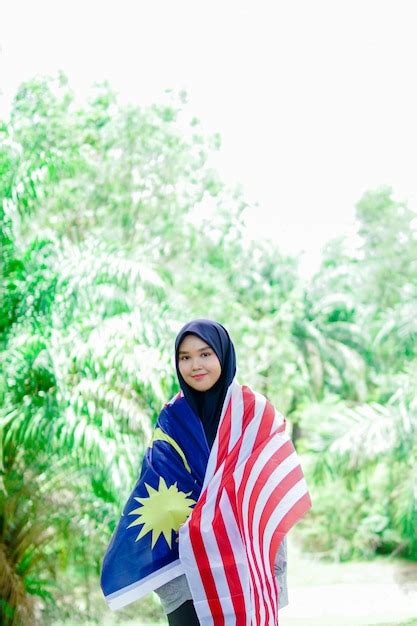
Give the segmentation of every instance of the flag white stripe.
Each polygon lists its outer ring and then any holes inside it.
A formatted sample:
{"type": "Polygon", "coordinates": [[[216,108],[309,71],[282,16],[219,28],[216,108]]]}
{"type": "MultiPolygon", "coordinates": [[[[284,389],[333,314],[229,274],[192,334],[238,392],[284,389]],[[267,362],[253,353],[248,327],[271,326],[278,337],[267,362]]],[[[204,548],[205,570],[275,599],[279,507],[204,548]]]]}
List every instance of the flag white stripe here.
{"type": "MultiPolygon", "coordinates": [[[[261,573],[261,579],[260,583],[265,595],[265,600],[271,615],[276,611],[276,606],[272,608],[266,585],[265,568],[265,560],[262,558],[259,539],[260,523],[260,519],[269,498],[272,493],[293,468],[298,466],[298,460],[295,451],[277,467],[272,473],[259,494],[255,506],[252,522],[252,526],[249,530],[249,534],[252,538],[252,543],[258,568],[261,573]]],[[[248,508],[250,493],[249,489],[249,496],[246,500],[246,505],[244,511],[244,517],[247,518],[248,514],[248,508]]],[[[263,466],[269,460],[270,456],[265,456],[263,466]]],[[[280,434],[277,434],[276,441],[280,434]]],[[[261,459],[264,455],[262,452],[261,459]]],[[[252,477],[250,476],[248,483],[252,477]]]]}
{"type": "MultiPolygon", "coordinates": [[[[249,491],[252,489],[266,461],[283,445],[290,440],[289,436],[285,433],[281,432],[277,432],[272,436],[253,466],[251,472],[252,482],[251,480],[249,491]],[[277,440],[279,441],[279,445],[277,445],[277,440]]],[[[240,465],[235,472],[236,490],[237,492],[240,487],[246,465],[246,463],[240,465]]],[[[246,483],[245,490],[247,494],[248,485],[246,483]]],[[[249,441],[247,446],[249,449],[249,441]]]]}
{"type": "Polygon", "coordinates": [[[233,605],[230,597],[230,593],[228,584],[224,569],[223,561],[215,536],[212,523],[215,515],[215,504],[220,485],[225,463],[223,462],[217,472],[211,485],[208,486],[206,503],[202,509],[201,522],[201,536],[207,553],[210,559],[210,564],[219,598],[225,615],[233,614],[233,605]]]}
{"type": "MultiPolygon", "coordinates": [[[[249,459],[259,429],[266,404],[266,399],[259,394],[255,394],[255,414],[250,424],[247,426],[241,451],[243,458],[249,459]]],[[[265,607],[262,601],[264,594],[263,582],[260,578],[255,565],[255,560],[250,548],[247,552],[250,563],[257,594],[260,600],[260,623],[264,623],[265,619],[265,607]]],[[[246,544],[250,546],[252,542],[251,531],[248,526],[248,502],[251,494],[246,482],[245,488],[245,492],[243,504],[243,511],[242,515],[243,519],[246,544]]],[[[246,463],[242,463],[235,473],[236,492],[239,489],[246,465],[246,463]]],[[[255,466],[260,471],[259,465],[255,462],[255,466]]],[[[253,612],[256,607],[252,607],[253,612]]],[[[253,467],[250,475],[252,475],[253,467]]]]}
{"type": "MultiPolygon", "coordinates": [[[[184,566],[187,579],[193,598],[195,608],[201,624],[205,626],[212,626],[214,622],[213,618],[210,614],[205,590],[198,566],[192,546],[189,534],[190,517],[180,529],[179,536],[179,548],[180,558],[184,566]]],[[[217,492],[220,482],[219,478],[222,474],[224,463],[217,471],[213,477],[216,468],[219,442],[219,434],[220,426],[224,418],[232,392],[233,386],[238,384],[235,378],[228,389],[225,398],[217,432],[210,454],[204,480],[203,486],[200,495],[201,499],[209,484],[210,489],[207,491],[206,502],[201,511],[201,518],[200,523],[202,529],[203,523],[207,525],[207,501],[214,489],[217,492]]],[[[202,532],[202,540],[207,551],[207,545],[202,532]]],[[[216,582],[216,588],[218,592],[217,580],[216,582]]],[[[209,557],[211,561],[211,555],[209,551],[209,557]]]]}
{"type": "MultiPolygon", "coordinates": [[[[266,603],[271,610],[268,594],[265,585],[265,579],[262,574],[263,566],[259,567],[259,548],[253,538],[253,528],[248,528],[248,519],[249,501],[254,487],[265,464],[271,457],[289,438],[283,437],[283,433],[276,433],[275,437],[271,439],[253,466],[245,484],[244,498],[242,504],[242,515],[244,522],[245,539],[248,545],[253,545],[254,557],[251,550],[248,551],[255,583],[260,600],[261,598],[260,607],[261,619],[260,623],[263,623],[265,619],[265,609],[261,599],[264,597],[266,603]],[[260,576],[257,572],[256,564],[261,573],[260,576]]],[[[270,491],[275,488],[275,484],[272,480],[267,482],[266,486],[270,491]]]]}
{"type": "MultiPolygon", "coordinates": [[[[224,461],[210,482],[207,491],[206,501],[201,510],[201,519],[200,524],[201,536],[206,552],[209,557],[218,597],[225,615],[233,614],[233,606],[221,556],[212,527],[215,510],[215,505],[217,493],[221,483],[221,479],[224,468],[224,461]]],[[[195,604],[196,611],[200,621],[204,626],[209,624],[208,618],[209,610],[204,587],[200,576],[195,578],[192,576],[187,578],[195,604]]],[[[180,549],[181,560],[188,561],[188,553],[193,552],[190,540],[188,534],[188,523],[180,530],[180,547],[182,543],[182,550],[180,549]],[[182,536],[184,532],[184,538],[187,531],[187,536],[186,540],[182,542],[182,536]]]]}
{"type": "MultiPolygon", "coordinates": [[[[246,625],[250,626],[251,622],[251,610],[250,575],[245,547],[243,543],[239,527],[238,527],[233,509],[227,492],[223,490],[219,505],[223,518],[228,538],[232,547],[234,558],[238,572],[241,586],[243,591],[246,611],[246,625]]],[[[230,626],[234,626],[235,622],[230,621],[230,626]]],[[[229,622],[227,619],[225,625],[229,626],[229,622]]]]}
{"type": "MultiPolygon", "coordinates": [[[[198,565],[193,551],[187,530],[188,520],[180,530],[179,537],[179,548],[180,558],[184,568],[188,584],[190,588],[195,606],[197,611],[200,602],[206,602],[206,596],[198,565]]],[[[199,614],[199,621],[206,626],[214,626],[214,620],[208,611],[207,614],[203,619],[199,614]]]]}
{"type": "Polygon", "coordinates": [[[269,550],[274,533],[284,517],[291,509],[308,491],[306,482],[304,478],[302,478],[289,490],[276,507],[270,517],[266,525],[264,533],[263,549],[266,556],[269,555],[269,550]]]}
{"type": "Polygon", "coordinates": [[[281,426],[285,423],[285,419],[283,415],[274,408],[274,417],[273,422],[271,428],[270,434],[272,434],[281,426]]]}
{"type": "MultiPolygon", "coordinates": [[[[204,485],[208,484],[205,504],[201,511],[201,536],[206,552],[210,557],[211,568],[213,571],[216,589],[224,614],[233,616],[233,606],[230,596],[230,592],[222,559],[212,527],[215,510],[215,503],[222,480],[225,462],[220,465],[213,477],[218,451],[218,435],[230,400],[232,401],[231,408],[231,433],[237,441],[241,434],[242,429],[243,405],[242,389],[235,379],[228,388],[215,441],[210,456],[202,491],[205,489],[204,485]]],[[[205,598],[205,591],[200,578],[189,581],[193,597],[198,598],[205,598]]],[[[205,615],[207,607],[204,602],[196,602],[196,611],[201,622],[206,619],[205,615]]],[[[229,451],[232,446],[229,440],[229,451]]],[[[188,549],[192,550],[190,544],[188,549]]]]}
{"type": "MultiPolygon", "coordinates": [[[[278,617],[277,588],[273,570],[270,566],[269,555],[270,546],[280,522],[293,506],[307,491],[304,478],[285,493],[265,522],[262,547],[260,543],[261,518],[270,497],[290,472],[299,466],[297,454],[289,449],[289,456],[275,467],[258,494],[257,501],[250,505],[254,507],[252,521],[249,525],[249,512],[250,500],[262,471],[270,460],[291,438],[280,428],[285,424],[285,417],[266,402],[265,397],[248,389],[254,400],[253,416],[243,414],[245,407],[243,390],[235,378],[227,392],[215,441],[209,459],[201,496],[205,493],[206,500],[200,511],[200,535],[213,577],[218,600],[222,610],[225,626],[236,626],[236,617],[225,571],[227,560],[232,559],[236,566],[238,579],[243,591],[246,626],[267,626],[267,616],[278,617]],[[249,417],[233,473],[235,495],[242,488],[243,494],[241,517],[242,529],[235,516],[229,495],[225,489],[223,477],[226,459],[217,469],[219,449],[219,433],[229,405],[231,410],[231,420],[228,445],[228,453],[234,448],[242,435],[243,419],[249,417]],[[272,423],[268,434],[262,437],[263,448],[261,454],[253,449],[267,407],[274,410],[272,423]],[[226,554],[221,553],[213,527],[219,532],[215,517],[220,515],[231,547],[231,552],[226,548],[226,554]],[[259,454],[246,477],[245,470],[249,461],[252,465],[255,454],[259,454]],[[259,598],[259,611],[257,615],[254,594],[259,598]],[[220,494],[219,509],[215,510],[216,500],[220,494]]],[[[200,623],[204,626],[212,626],[219,621],[212,617],[201,577],[193,551],[187,522],[180,530],[180,558],[189,574],[189,582],[200,623]]],[[[295,513],[294,522],[298,519],[295,513]]]]}
{"type": "MultiPolygon", "coordinates": [[[[265,608],[264,604],[262,600],[264,594],[263,593],[262,582],[256,569],[255,565],[255,561],[253,555],[253,550],[247,549],[247,554],[250,564],[254,582],[256,589],[257,594],[260,600],[259,606],[260,614],[260,624],[264,623],[265,619],[265,608]]],[[[243,521],[243,530],[245,539],[245,543],[249,546],[251,545],[251,532],[248,525],[247,512],[242,515],[243,521]]],[[[251,611],[255,611],[255,606],[253,606],[251,611]]]]}
{"type": "Polygon", "coordinates": [[[232,402],[231,407],[232,414],[231,415],[231,432],[229,442],[228,451],[230,452],[242,434],[243,416],[244,409],[243,394],[242,387],[239,385],[235,385],[232,390],[231,401],[232,402]]]}
{"type": "Polygon", "coordinates": [[[219,434],[222,423],[232,394],[232,390],[234,386],[239,386],[235,378],[230,385],[227,391],[220,418],[216,436],[209,457],[207,466],[203,485],[201,495],[203,494],[209,482],[213,477],[214,473],[216,469],[218,452],[219,442],[219,434]]]}
{"type": "Polygon", "coordinates": [[[237,492],[241,482],[244,470],[246,464],[244,463],[249,457],[252,452],[253,448],[260,425],[262,416],[266,405],[266,399],[258,394],[256,394],[255,401],[255,407],[254,416],[251,421],[247,426],[243,435],[242,444],[239,454],[234,475],[237,492]]]}

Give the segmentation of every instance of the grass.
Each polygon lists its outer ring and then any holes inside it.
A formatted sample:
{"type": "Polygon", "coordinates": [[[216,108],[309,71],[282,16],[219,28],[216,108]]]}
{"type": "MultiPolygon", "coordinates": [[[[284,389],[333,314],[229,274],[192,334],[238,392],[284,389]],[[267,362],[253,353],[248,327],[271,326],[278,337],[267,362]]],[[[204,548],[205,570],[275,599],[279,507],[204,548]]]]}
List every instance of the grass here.
{"type": "MultiPolygon", "coordinates": [[[[397,625],[399,626],[417,626],[417,619],[401,623],[397,625]]],[[[382,624],[379,626],[392,626],[392,624],[382,624]]]]}

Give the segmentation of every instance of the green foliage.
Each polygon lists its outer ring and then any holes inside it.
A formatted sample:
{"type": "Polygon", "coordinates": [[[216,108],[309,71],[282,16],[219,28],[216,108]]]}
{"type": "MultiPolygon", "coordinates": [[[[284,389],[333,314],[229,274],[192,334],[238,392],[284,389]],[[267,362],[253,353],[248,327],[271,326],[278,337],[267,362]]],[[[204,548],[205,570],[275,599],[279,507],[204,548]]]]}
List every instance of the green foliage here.
{"type": "MultiPolygon", "coordinates": [[[[342,252],[343,246],[329,247],[321,270],[314,279],[312,293],[317,313],[317,300],[313,293],[323,294],[337,288],[341,295],[329,295],[335,307],[327,321],[343,319],[344,331],[343,343],[360,355],[362,367],[345,388],[328,386],[333,394],[316,403],[307,402],[300,408],[299,417],[305,434],[303,447],[312,453],[311,476],[318,486],[318,507],[311,518],[311,534],[319,546],[326,535],[318,536],[326,524],[329,536],[345,543],[342,548],[332,548],[330,539],[321,550],[345,558],[355,555],[367,556],[374,551],[400,553],[410,558],[417,559],[416,533],[417,453],[416,357],[415,296],[417,292],[416,255],[416,216],[401,203],[393,201],[391,189],[383,188],[366,194],[358,204],[359,232],[363,240],[359,256],[350,257],[342,252]],[[357,529],[351,538],[332,507],[331,497],[326,498],[335,480],[339,481],[337,495],[341,502],[355,499],[351,529],[357,529]],[[361,383],[361,394],[354,392],[361,383]]],[[[339,357],[345,350],[338,350],[339,357]]]]}
{"type": "Polygon", "coordinates": [[[359,232],[363,241],[362,249],[365,259],[364,267],[365,275],[363,285],[362,295],[365,301],[373,303],[382,309],[390,308],[396,305],[399,301],[416,295],[417,241],[415,234],[415,214],[402,202],[393,199],[393,191],[388,187],[383,187],[377,190],[365,193],[357,205],[357,214],[360,224],[359,232]]]}
{"type": "MultiPolygon", "coordinates": [[[[416,248],[415,215],[386,188],[366,193],[357,207],[362,247],[356,254],[346,252],[345,241],[329,242],[320,271],[306,287],[298,278],[296,259],[284,257],[271,242],[249,242],[242,217],[246,205],[239,190],[229,190],[209,166],[210,151],[219,148],[219,136],[205,137],[196,118],[188,118],[185,95],[168,93],[164,102],[146,107],[121,106],[108,85],[99,85],[88,103],[78,105],[64,75],[53,79],[37,79],[20,86],[9,122],[1,125],[0,172],[1,311],[0,316],[0,614],[6,626],[48,623],[57,615],[69,618],[76,597],[80,620],[98,620],[100,612],[89,599],[97,588],[101,560],[123,504],[136,477],[152,426],[162,405],[178,389],[172,365],[172,337],[183,322],[197,316],[216,318],[229,328],[238,350],[239,378],[265,394],[291,419],[295,443],[308,457],[305,464],[315,508],[302,524],[306,545],[334,559],[394,552],[417,559],[416,441],[416,248]]],[[[161,616],[161,608],[151,605],[148,616],[161,616]]]]}

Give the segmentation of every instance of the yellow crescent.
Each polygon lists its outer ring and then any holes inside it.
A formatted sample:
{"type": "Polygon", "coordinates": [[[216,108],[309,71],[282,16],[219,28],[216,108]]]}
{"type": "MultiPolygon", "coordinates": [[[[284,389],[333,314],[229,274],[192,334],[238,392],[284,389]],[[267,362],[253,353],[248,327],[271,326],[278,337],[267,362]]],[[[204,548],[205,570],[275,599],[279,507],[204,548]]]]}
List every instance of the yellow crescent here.
{"type": "Polygon", "coordinates": [[[191,473],[191,469],[187,461],[184,453],[176,441],[162,430],[161,428],[157,427],[154,432],[154,434],[151,445],[156,441],[165,441],[169,443],[177,452],[181,458],[183,462],[185,467],[189,473],[191,473]]]}

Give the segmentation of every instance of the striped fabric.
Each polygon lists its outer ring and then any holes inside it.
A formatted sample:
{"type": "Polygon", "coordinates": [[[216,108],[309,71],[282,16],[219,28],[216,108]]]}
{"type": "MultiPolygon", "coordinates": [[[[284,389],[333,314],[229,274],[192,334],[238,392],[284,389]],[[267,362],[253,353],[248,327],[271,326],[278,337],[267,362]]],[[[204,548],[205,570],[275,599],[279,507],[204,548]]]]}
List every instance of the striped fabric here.
{"type": "Polygon", "coordinates": [[[224,404],[217,435],[209,459],[201,495],[190,517],[180,530],[179,545],[180,558],[192,593],[199,620],[203,626],[272,626],[278,624],[278,590],[274,572],[274,559],[283,537],[310,507],[311,503],[306,484],[292,443],[285,431],[285,420],[263,396],[240,384],[235,379],[229,388],[224,404]]]}

